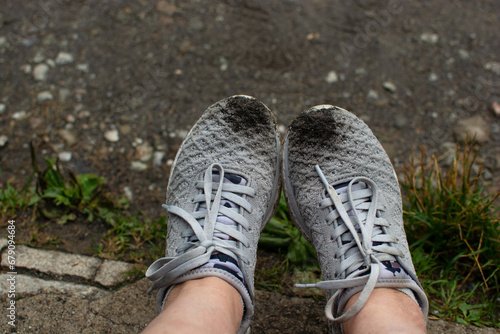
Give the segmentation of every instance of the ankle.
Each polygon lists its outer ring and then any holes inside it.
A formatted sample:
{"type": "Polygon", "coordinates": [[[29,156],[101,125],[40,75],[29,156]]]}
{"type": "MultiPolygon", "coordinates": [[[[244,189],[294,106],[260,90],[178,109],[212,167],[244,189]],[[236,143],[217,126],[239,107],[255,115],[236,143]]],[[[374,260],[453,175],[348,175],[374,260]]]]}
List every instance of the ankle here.
{"type": "Polygon", "coordinates": [[[207,333],[212,333],[211,329],[214,329],[213,333],[223,333],[225,328],[229,332],[237,330],[240,326],[241,320],[243,316],[243,305],[241,297],[237,290],[231,285],[225,281],[216,277],[203,277],[205,278],[190,280],[176,285],[168,295],[163,309],[162,314],[169,314],[170,320],[173,328],[186,328],[186,333],[193,333],[199,331],[207,333]],[[193,312],[193,314],[198,314],[197,321],[192,321],[189,316],[189,312],[193,312]],[[192,303],[200,297],[204,299],[206,303],[192,303]],[[185,326],[192,326],[188,328],[185,326]]]}
{"type": "MultiPolygon", "coordinates": [[[[411,333],[420,334],[426,332],[424,317],[419,306],[414,300],[404,293],[396,289],[388,288],[376,288],[371,294],[366,303],[359,313],[351,319],[343,324],[345,334],[378,332],[381,333],[411,333]]],[[[352,296],[346,306],[348,309],[359,298],[359,293],[352,296]]]]}

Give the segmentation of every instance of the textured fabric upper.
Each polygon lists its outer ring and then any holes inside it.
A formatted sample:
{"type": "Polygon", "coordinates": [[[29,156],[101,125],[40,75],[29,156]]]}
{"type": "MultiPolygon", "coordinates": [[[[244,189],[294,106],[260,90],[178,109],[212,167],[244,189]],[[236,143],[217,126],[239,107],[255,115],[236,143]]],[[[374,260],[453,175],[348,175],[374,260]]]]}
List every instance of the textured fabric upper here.
{"type": "MultiPolygon", "coordinates": [[[[275,119],[265,105],[255,99],[245,96],[233,96],[217,103],[208,108],[186,137],[178,152],[171,171],[167,192],[167,205],[179,207],[188,212],[193,212],[195,208],[194,197],[200,194],[200,189],[194,187],[196,183],[202,181],[207,168],[214,164],[222,166],[227,174],[244,177],[247,186],[255,190],[255,196],[244,196],[251,205],[250,212],[242,208],[239,213],[249,221],[249,230],[241,228],[241,232],[249,239],[249,247],[239,246],[244,252],[245,260],[236,259],[243,274],[248,292],[253,304],[254,286],[254,269],[256,261],[256,248],[261,231],[273,213],[279,194],[279,169],[280,161],[279,148],[280,144],[275,119]]],[[[166,257],[175,257],[179,255],[178,248],[184,241],[181,235],[188,227],[187,223],[175,214],[167,213],[168,224],[166,257]]],[[[253,305],[245,305],[247,318],[253,314],[253,305]]],[[[249,319],[244,319],[243,325],[249,326],[249,319]]],[[[205,270],[208,276],[211,272],[205,270]]]]}
{"type": "MultiPolygon", "coordinates": [[[[325,223],[329,210],[320,208],[320,203],[327,195],[323,184],[315,168],[315,164],[320,167],[330,185],[334,187],[348,182],[357,177],[365,177],[371,179],[376,184],[384,210],[379,213],[388,221],[388,234],[396,237],[398,242],[396,246],[404,255],[397,260],[414,281],[418,283],[409,251],[403,226],[401,200],[399,185],[392,165],[381,145],[366,124],[347,111],[340,108],[329,106],[320,106],[309,110],[300,115],[290,126],[284,146],[283,174],[285,181],[284,186],[288,204],[296,225],[312,245],[316,248],[324,280],[343,279],[342,273],[336,277],[341,259],[333,257],[339,246],[337,241],[331,239],[333,227],[325,223]]],[[[427,308],[427,300],[417,300],[423,309],[427,308]]],[[[335,291],[329,291],[329,296],[335,291]]]]}

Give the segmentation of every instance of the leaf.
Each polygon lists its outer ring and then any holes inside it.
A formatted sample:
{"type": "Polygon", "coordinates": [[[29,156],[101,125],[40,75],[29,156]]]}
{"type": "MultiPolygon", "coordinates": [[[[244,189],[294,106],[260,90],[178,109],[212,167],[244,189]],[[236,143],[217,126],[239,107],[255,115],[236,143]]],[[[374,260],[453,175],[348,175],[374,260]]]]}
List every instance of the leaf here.
{"type": "Polygon", "coordinates": [[[65,188],[65,182],[63,177],[59,169],[54,169],[55,161],[55,159],[51,159],[47,158],[48,167],[47,168],[44,172],[43,178],[45,179],[47,189],[54,188],[65,188]]]}
{"type": "Polygon", "coordinates": [[[45,207],[41,207],[40,210],[44,217],[45,217],[49,219],[54,219],[62,216],[64,212],[64,211],[56,207],[51,207],[50,209],[45,207]]]}
{"type": "Polygon", "coordinates": [[[30,198],[28,203],[27,206],[31,206],[37,203],[41,200],[41,197],[35,194],[36,195],[34,195],[30,198]]]}
{"type": "Polygon", "coordinates": [[[88,200],[92,197],[95,190],[102,182],[102,180],[94,175],[90,174],[81,174],[83,175],[78,175],[77,179],[81,188],[83,194],[83,198],[84,200],[88,200]]]}
{"type": "Polygon", "coordinates": [[[288,246],[290,243],[290,238],[285,239],[285,238],[278,237],[274,237],[266,233],[262,233],[259,240],[259,245],[264,247],[275,248],[282,248],[288,246]]]}
{"type": "Polygon", "coordinates": [[[309,258],[306,247],[304,244],[296,242],[292,242],[288,250],[287,257],[292,263],[302,263],[308,260],[309,258]]]}
{"type": "Polygon", "coordinates": [[[62,215],[59,219],[56,220],[58,224],[62,225],[66,224],[68,220],[72,221],[76,219],[76,217],[75,213],[72,212],[72,213],[62,215]]]}
{"type": "Polygon", "coordinates": [[[473,306],[468,304],[464,302],[463,302],[458,305],[458,306],[465,318],[467,315],[468,311],[472,309],[473,307],[473,306]]]}

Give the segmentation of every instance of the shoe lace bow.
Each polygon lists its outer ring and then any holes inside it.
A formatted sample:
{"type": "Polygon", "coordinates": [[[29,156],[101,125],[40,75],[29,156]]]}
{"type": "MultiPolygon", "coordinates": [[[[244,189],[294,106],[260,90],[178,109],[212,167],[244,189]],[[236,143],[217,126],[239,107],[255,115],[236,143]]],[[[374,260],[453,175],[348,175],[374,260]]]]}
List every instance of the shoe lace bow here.
{"type": "Polygon", "coordinates": [[[249,226],[248,220],[234,208],[230,208],[220,204],[223,199],[231,202],[251,213],[252,207],[244,195],[255,197],[255,190],[248,186],[229,183],[224,183],[224,168],[219,164],[213,164],[205,170],[204,180],[196,183],[196,188],[202,190],[200,194],[194,197],[195,211],[191,213],[177,206],[171,205],[163,205],[168,212],[182,218],[189,226],[180,234],[184,241],[176,250],[177,256],[171,257],[164,257],[157,260],[149,267],[145,276],[155,281],[150,290],[171,285],[180,276],[207,263],[214,252],[219,252],[244,262],[248,262],[240,245],[249,246],[249,241],[242,231],[242,229],[248,230],[249,226]],[[219,216],[225,216],[233,220],[236,224],[228,225],[216,221],[219,216]],[[213,182],[215,171],[220,175],[218,182],[213,182]]]}
{"type": "Polygon", "coordinates": [[[396,238],[387,234],[385,228],[389,226],[387,221],[378,214],[384,209],[384,202],[379,196],[379,192],[375,182],[365,177],[355,177],[348,184],[346,193],[339,195],[333,186],[329,184],[319,166],[316,164],[316,170],[326,189],[329,196],[323,199],[320,204],[321,208],[333,208],[326,218],[328,223],[334,226],[331,240],[340,240],[341,245],[334,256],[342,260],[339,266],[338,272],[334,273],[337,279],[319,282],[314,284],[298,284],[299,287],[314,288],[335,291],[327,303],[326,308],[327,317],[333,321],[344,322],[352,318],[364,305],[376,285],[379,275],[382,261],[396,261],[395,256],[403,256],[402,252],[392,245],[397,242],[396,238]],[[336,306],[342,294],[347,289],[354,288],[364,286],[359,297],[355,303],[338,317],[334,316],[336,306]],[[367,187],[362,189],[353,190],[353,185],[359,182],[365,183],[367,187]]]}

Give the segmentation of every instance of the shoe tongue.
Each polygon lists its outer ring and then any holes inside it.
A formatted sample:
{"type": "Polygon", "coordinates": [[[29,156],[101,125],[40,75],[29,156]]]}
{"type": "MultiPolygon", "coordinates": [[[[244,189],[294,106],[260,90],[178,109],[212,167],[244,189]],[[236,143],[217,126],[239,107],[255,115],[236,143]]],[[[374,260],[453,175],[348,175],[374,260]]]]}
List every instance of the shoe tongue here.
{"type": "MultiPolygon", "coordinates": [[[[223,183],[226,184],[232,184],[245,186],[247,184],[247,180],[240,176],[232,174],[225,173],[223,183]]],[[[227,216],[219,215],[216,220],[216,222],[226,225],[232,226],[230,225],[236,226],[236,222],[227,216]]],[[[240,206],[229,200],[222,199],[220,203],[221,206],[224,206],[238,212],[240,208],[240,206]]],[[[220,183],[220,176],[218,172],[214,172],[212,178],[212,182],[216,183],[220,183]]],[[[229,238],[228,236],[222,233],[215,233],[215,237],[216,236],[221,239],[228,240],[229,238]]],[[[206,210],[206,206],[207,205],[203,204],[199,207],[198,211],[202,211],[206,210]]]]}
{"type": "Polygon", "coordinates": [[[384,261],[380,263],[380,269],[379,280],[382,279],[411,279],[411,278],[406,272],[402,266],[396,261],[384,261]]]}
{"type": "MultiPolygon", "coordinates": [[[[338,186],[334,187],[338,194],[340,195],[346,193],[349,185],[349,182],[348,182],[337,185],[338,186]]],[[[354,191],[359,190],[367,188],[367,185],[363,182],[355,182],[352,186],[351,188],[353,192],[354,191]]]]}
{"type": "MultiPolygon", "coordinates": [[[[335,187],[335,189],[338,195],[341,195],[347,193],[349,184],[348,182],[340,184],[339,185],[335,187]]],[[[360,182],[355,182],[351,187],[351,191],[353,192],[359,190],[366,189],[367,187],[366,183],[360,182]]],[[[350,210],[346,213],[350,216],[354,216],[354,211],[350,210]]],[[[364,210],[357,210],[358,213],[360,213],[364,210]]],[[[356,228],[358,228],[357,226],[356,224],[356,228]]]]}
{"type": "MultiPolygon", "coordinates": [[[[225,173],[223,183],[229,183],[237,185],[246,185],[247,181],[242,177],[237,175],[225,173]]],[[[213,183],[214,182],[219,182],[220,180],[220,175],[218,171],[214,171],[212,178],[213,183]]]]}

